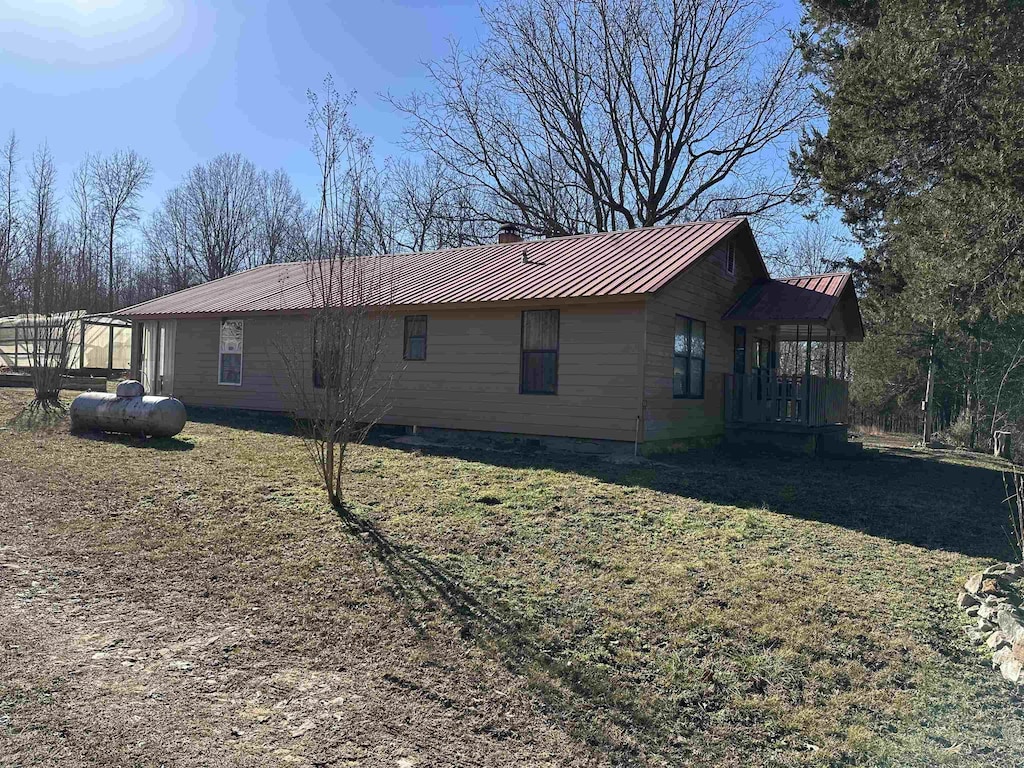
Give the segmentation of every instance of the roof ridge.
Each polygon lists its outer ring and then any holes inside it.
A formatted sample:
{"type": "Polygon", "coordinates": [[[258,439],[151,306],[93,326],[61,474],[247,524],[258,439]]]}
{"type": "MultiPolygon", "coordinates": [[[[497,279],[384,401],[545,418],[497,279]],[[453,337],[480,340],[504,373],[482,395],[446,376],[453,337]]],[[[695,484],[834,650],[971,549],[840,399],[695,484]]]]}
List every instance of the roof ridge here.
{"type": "Polygon", "coordinates": [[[788,276],[776,278],[771,278],[780,281],[790,280],[805,279],[818,277],[841,276],[852,276],[852,271],[833,271],[821,273],[808,274],[792,276],[788,276]]]}

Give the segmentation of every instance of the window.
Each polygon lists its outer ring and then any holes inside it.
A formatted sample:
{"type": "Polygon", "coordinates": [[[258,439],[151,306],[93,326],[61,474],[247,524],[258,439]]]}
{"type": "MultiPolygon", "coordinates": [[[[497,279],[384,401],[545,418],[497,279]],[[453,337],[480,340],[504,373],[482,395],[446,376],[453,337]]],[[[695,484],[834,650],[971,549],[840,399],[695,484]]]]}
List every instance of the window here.
{"type": "Polygon", "coordinates": [[[426,360],[427,331],[427,315],[411,315],[404,318],[404,343],[403,360],[426,360]]]}
{"type": "Polygon", "coordinates": [[[705,349],[705,340],[706,322],[676,315],[675,328],[673,362],[673,396],[679,398],[704,398],[705,349]]]}
{"type": "Polygon", "coordinates": [[[521,359],[521,383],[520,392],[524,394],[557,394],[557,377],[560,311],[556,310],[526,310],[522,314],[521,359]]]}
{"type": "Polygon", "coordinates": [[[243,321],[226,319],[221,321],[220,331],[219,362],[219,384],[226,385],[241,385],[242,367],[243,321]]]}
{"type": "Polygon", "coordinates": [[[736,271],[736,266],[735,243],[730,243],[727,245],[726,262],[726,270],[729,275],[734,275],[736,271]]]}

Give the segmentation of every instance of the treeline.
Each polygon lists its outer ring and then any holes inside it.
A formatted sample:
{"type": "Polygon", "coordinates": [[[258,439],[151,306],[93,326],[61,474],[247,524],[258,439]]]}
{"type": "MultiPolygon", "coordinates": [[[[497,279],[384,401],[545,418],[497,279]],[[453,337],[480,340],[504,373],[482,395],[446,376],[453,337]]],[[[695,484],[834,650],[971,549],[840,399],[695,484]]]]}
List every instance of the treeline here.
{"type": "MultiPolygon", "coordinates": [[[[151,163],[131,149],[84,158],[68,179],[59,179],[50,147],[44,142],[25,155],[19,137],[11,132],[0,150],[0,317],[24,312],[43,313],[82,309],[92,312],[108,311],[257,266],[306,258],[319,202],[306,200],[285,171],[260,169],[240,154],[223,154],[191,169],[152,212],[142,211],[140,201],[152,178],[151,163]]],[[[435,165],[406,159],[375,166],[368,141],[352,128],[345,115],[347,138],[344,181],[352,234],[348,250],[388,252],[466,245],[493,239],[494,217],[482,217],[466,202],[467,192],[435,165]]]]}

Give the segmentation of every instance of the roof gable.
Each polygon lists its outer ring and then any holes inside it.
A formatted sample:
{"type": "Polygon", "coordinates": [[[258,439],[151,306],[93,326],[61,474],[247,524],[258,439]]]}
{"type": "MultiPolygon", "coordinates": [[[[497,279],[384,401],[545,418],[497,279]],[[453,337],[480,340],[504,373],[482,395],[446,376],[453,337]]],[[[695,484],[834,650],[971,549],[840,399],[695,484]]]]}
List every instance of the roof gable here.
{"type": "MultiPolygon", "coordinates": [[[[750,228],[745,218],[729,219],[538,240],[369,257],[382,277],[378,293],[367,300],[369,304],[407,306],[461,303],[607,297],[653,293],[681,274],[728,236],[738,232],[749,238],[763,270],[750,228]]],[[[291,263],[258,267],[121,310],[114,314],[136,317],[309,310],[313,305],[306,264],[291,263]]]]}

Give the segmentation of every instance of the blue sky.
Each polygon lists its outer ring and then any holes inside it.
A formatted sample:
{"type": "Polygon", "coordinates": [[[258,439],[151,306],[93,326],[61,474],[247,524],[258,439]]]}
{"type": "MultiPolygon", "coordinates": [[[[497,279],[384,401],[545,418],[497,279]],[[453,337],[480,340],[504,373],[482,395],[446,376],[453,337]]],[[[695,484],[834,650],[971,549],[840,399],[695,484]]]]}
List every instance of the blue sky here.
{"type": "MultiPolygon", "coordinates": [[[[353,119],[362,131],[374,137],[379,155],[399,154],[403,121],[378,95],[386,90],[400,95],[424,86],[422,62],[444,55],[449,37],[470,43],[479,36],[477,0],[361,0],[340,2],[247,0],[0,0],[0,135],[16,130],[25,160],[40,141],[49,141],[63,184],[87,152],[108,152],[129,145],[151,161],[156,175],[143,203],[150,209],[194,165],[226,151],[243,153],[264,169],[284,167],[304,192],[312,190],[314,174],[306,124],[308,88],[317,89],[326,73],[332,73],[339,91],[356,91],[353,119]]],[[[799,15],[798,0],[787,0],[780,14],[791,21],[799,15]]]]}

